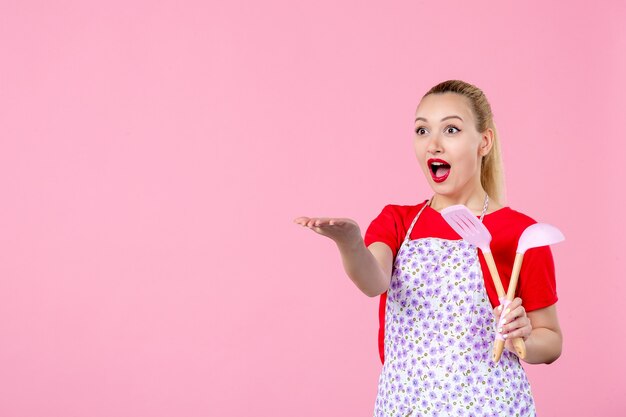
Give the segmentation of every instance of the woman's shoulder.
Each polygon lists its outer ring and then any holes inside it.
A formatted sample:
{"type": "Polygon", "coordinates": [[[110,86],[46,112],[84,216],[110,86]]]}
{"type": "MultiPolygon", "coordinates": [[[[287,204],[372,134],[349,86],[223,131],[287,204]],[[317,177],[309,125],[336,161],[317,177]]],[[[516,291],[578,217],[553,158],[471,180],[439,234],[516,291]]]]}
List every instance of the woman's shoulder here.
{"type": "Polygon", "coordinates": [[[495,220],[503,221],[512,222],[529,225],[536,223],[536,220],[528,215],[517,210],[509,206],[503,206],[490,213],[487,215],[492,215],[495,220]]]}
{"type": "Polygon", "coordinates": [[[417,208],[418,209],[428,202],[428,198],[416,204],[387,204],[383,207],[388,208],[391,210],[402,211],[409,211],[417,208]]]}
{"type": "Polygon", "coordinates": [[[390,215],[396,218],[405,218],[406,216],[415,215],[429,200],[425,200],[421,202],[416,204],[388,204],[383,207],[382,212],[388,215],[390,215]]]}
{"type": "Polygon", "coordinates": [[[485,226],[488,226],[489,230],[498,234],[503,234],[509,236],[514,239],[517,239],[526,228],[531,225],[537,223],[535,219],[524,213],[516,210],[507,205],[486,215],[484,219],[485,226]]]}

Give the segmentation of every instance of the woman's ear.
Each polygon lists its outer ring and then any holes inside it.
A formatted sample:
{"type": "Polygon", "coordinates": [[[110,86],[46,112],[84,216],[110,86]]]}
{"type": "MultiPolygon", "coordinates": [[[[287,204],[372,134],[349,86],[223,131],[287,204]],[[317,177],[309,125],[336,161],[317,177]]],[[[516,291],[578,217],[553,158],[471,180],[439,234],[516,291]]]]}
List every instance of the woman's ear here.
{"type": "Polygon", "coordinates": [[[488,128],[482,133],[481,140],[479,151],[480,156],[486,156],[490,151],[493,145],[494,137],[494,132],[492,128],[488,128]]]}

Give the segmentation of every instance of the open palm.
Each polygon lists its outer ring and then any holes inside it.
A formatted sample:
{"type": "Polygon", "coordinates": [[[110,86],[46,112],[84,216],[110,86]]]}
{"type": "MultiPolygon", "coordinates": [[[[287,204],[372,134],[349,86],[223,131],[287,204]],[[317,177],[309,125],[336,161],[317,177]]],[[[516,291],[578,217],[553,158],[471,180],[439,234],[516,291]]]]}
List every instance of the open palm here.
{"type": "Polygon", "coordinates": [[[357,242],[361,239],[361,234],[359,226],[354,220],[347,218],[337,218],[315,217],[312,218],[303,216],[294,219],[294,222],[303,226],[303,227],[307,227],[319,234],[330,238],[339,244],[347,244],[357,242]]]}

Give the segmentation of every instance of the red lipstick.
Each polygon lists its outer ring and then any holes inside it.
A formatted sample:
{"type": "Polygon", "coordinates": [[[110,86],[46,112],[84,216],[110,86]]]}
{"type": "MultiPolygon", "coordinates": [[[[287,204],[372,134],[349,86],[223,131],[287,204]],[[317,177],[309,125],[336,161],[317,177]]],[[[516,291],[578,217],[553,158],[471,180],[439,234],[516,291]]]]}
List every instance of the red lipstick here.
{"type": "Polygon", "coordinates": [[[445,160],[434,158],[432,158],[427,160],[427,163],[434,182],[441,183],[445,181],[449,175],[451,168],[450,164],[445,160]]]}

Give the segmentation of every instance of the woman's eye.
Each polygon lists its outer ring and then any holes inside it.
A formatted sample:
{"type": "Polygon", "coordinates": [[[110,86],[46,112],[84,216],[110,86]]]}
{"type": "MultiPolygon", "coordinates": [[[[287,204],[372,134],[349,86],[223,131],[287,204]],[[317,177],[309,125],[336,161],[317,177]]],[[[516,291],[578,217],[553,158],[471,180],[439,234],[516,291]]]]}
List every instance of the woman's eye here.
{"type": "Polygon", "coordinates": [[[446,132],[449,133],[455,133],[461,130],[459,130],[459,129],[454,126],[449,126],[446,128],[446,132]]]}
{"type": "Polygon", "coordinates": [[[420,127],[416,129],[416,133],[419,135],[423,135],[426,131],[425,128],[421,127],[420,127]]]}

